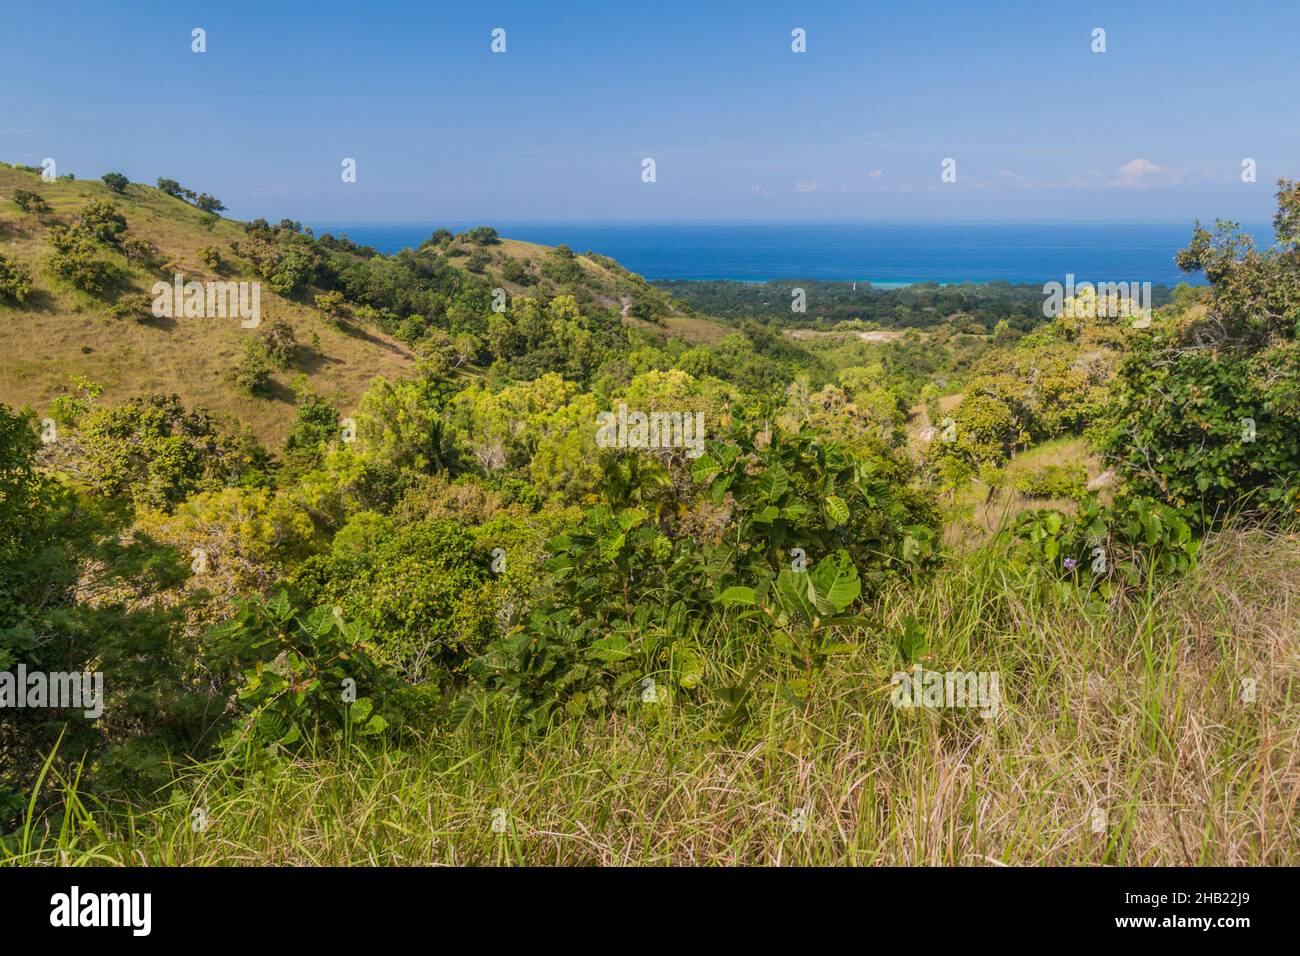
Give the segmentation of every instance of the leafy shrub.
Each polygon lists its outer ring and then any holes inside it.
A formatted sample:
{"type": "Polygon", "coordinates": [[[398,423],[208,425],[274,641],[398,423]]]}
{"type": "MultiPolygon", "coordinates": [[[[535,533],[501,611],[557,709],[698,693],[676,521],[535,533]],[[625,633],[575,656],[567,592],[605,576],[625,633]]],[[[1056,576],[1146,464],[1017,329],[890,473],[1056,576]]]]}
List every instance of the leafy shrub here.
{"type": "Polygon", "coordinates": [[[127,220],[114,203],[91,199],[74,216],[75,229],[96,242],[106,245],[116,245],[127,228],[127,220]]]}
{"type": "Polygon", "coordinates": [[[250,396],[262,397],[268,394],[271,382],[272,368],[263,349],[256,342],[249,342],[243,355],[233,370],[232,379],[236,387],[250,396]]]}
{"type": "Polygon", "coordinates": [[[49,268],[54,275],[65,280],[78,289],[99,297],[105,296],[122,280],[121,270],[111,263],[96,258],[97,249],[93,241],[84,234],[56,226],[50,233],[49,241],[55,250],[49,261],[49,268]]]}
{"type": "Polygon", "coordinates": [[[121,243],[122,253],[128,262],[137,262],[148,268],[152,268],[158,265],[161,255],[157,247],[151,241],[133,237],[124,237],[121,243]]]}
{"type": "Polygon", "coordinates": [[[275,319],[258,332],[258,342],[270,362],[277,368],[282,370],[290,367],[296,357],[298,346],[294,329],[286,320],[275,319]]]}
{"type": "Polygon", "coordinates": [[[283,445],[287,465],[296,472],[319,464],[325,446],[340,436],[340,416],[338,410],[308,387],[304,376],[296,389],[296,416],[283,445]]]}
{"type": "Polygon", "coordinates": [[[58,424],[70,428],[75,426],[85,414],[95,407],[95,400],[102,394],[103,386],[78,375],[71,377],[76,390],[70,394],[63,394],[56,397],[50,402],[50,414],[58,424]]]}
{"type": "Polygon", "coordinates": [[[114,172],[108,172],[101,177],[103,181],[111,191],[120,194],[124,194],[130,184],[129,180],[125,175],[114,172]]]}
{"type": "Polygon", "coordinates": [[[109,314],[114,318],[120,320],[131,319],[137,321],[142,321],[152,316],[152,301],[142,293],[134,293],[119,298],[109,309],[109,314]]]}
{"type": "Polygon", "coordinates": [[[247,716],[226,734],[224,745],[231,750],[258,744],[294,749],[316,740],[322,731],[333,730],[348,736],[375,736],[383,733],[400,720],[400,712],[391,699],[400,686],[395,674],[374,662],[373,630],[364,622],[351,622],[328,607],[317,607],[303,613],[295,609],[283,591],[269,599],[241,601],[235,616],[209,633],[215,658],[243,674],[237,699],[247,716]]]}
{"type": "Polygon", "coordinates": [[[1184,574],[1194,567],[1199,546],[1190,526],[1178,509],[1146,498],[1121,496],[1108,506],[1102,504],[1094,493],[1084,498],[1076,515],[1068,516],[1057,510],[1024,511],[1018,516],[1013,532],[1035,556],[1066,577],[1093,588],[1108,597],[1121,587],[1140,588],[1146,585],[1148,578],[1184,574]]]}
{"type": "Polygon", "coordinates": [[[206,565],[194,583],[209,589],[215,575],[231,580],[226,593],[262,593],[296,561],[305,557],[316,546],[314,525],[306,511],[286,493],[263,487],[229,487],[194,493],[170,512],[153,509],[138,516],[134,527],[188,555],[197,547],[204,548],[206,565]]]}
{"type": "Polygon", "coordinates": [[[134,397],[115,407],[94,407],[82,420],[77,436],[82,458],[79,466],[91,487],[107,498],[122,497],[142,507],[168,508],[197,491],[212,490],[234,483],[248,473],[267,469],[267,453],[246,435],[233,435],[220,429],[209,413],[185,410],[177,395],[134,397]]]}
{"type": "Polygon", "coordinates": [[[286,251],[279,259],[267,278],[271,288],[280,295],[290,297],[305,289],[316,277],[317,260],[313,254],[298,246],[294,246],[286,251]]]}
{"type": "Polygon", "coordinates": [[[24,303],[31,291],[31,275],[21,264],[11,261],[0,253],[0,298],[19,305],[24,303]]]}
{"type": "Polygon", "coordinates": [[[1100,442],[1107,458],[1136,494],[1154,497],[1196,514],[1199,521],[1212,522],[1235,510],[1275,514],[1294,513],[1300,501],[1300,303],[1300,184],[1279,182],[1279,209],[1274,221],[1279,246],[1263,253],[1255,250],[1251,239],[1222,222],[1214,235],[1198,226],[1190,246],[1178,255],[1181,268],[1204,271],[1212,283],[1205,316],[1161,325],[1142,338],[1120,367],[1100,442]]]}
{"type": "Polygon", "coordinates": [[[472,537],[455,521],[426,521],[405,527],[363,554],[348,553],[313,557],[304,562],[292,577],[293,584],[309,603],[340,607],[346,616],[366,622],[374,629],[377,657],[415,679],[427,674],[439,675],[462,664],[467,658],[482,651],[494,628],[492,608],[483,589],[488,577],[488,562],[475,549],[472,537]]]}
{"type": "Polygon", "coordinates": [[[778,689],[784,696],[802,710],[812,690],[815,678],[830,656],[851,651],[854,646],[833,640],[837,628],[863,626],[870,623],[861,617],[842,613],[859,597],[861,586],[857,571],[847,553],[840,551],[821,560],[813,571],[783,568],[769,590],[740,586],[731,587],[718,596],[723,606],[748,608],[739,619],[761,623],[778,654],[795,666],[798,676],[786,679],[778,689]]]}
{"type": "Polygon", "coordinates": [[[1081,498],[1085,492],[1087,481],[1086,469],[1082,465],[1074,464],[1064,465],[1050,464],[1038,470],[1021,472],[1014,480],[1014,488],[1026,496],[1032,498],[1081,498]]]}
{"type": "Polygon", "coordinates": [[[461,234],[460,238],[477,245],[489,245],[499,243],[499,237],[496,229],[485,226],[481,226],[469,230],[461,234]]]}
{"type": "Polygon", "coordinates": [[[335,324],[346,315],[346,303],[343,293],[336,291],[325,292],[315,297],[315,304],[317,308],[332,324],[335,324]]]}
{"type": "Polygon", "coordinates": [[[542,272],[546,277],[559,284],[575,283],[581,281],[583,274],[581,266],[576,259],[572,251],[566,245],[560,245],[551,250],[542,265],[542,272]]]}
{"type": "Polygon", "coordinates": [[[730,527],[718,543],[737,569],[728,583],[756,586],[759,579],[771,578],[791,563],[791,549],[800,549],[810,563],[842,549],[848,553],[862,576],[866,591],[873,591],[889,573],[909,571],[929,564],[936,557],[938,517],[929,496],[908,487],[911,472],[902,459],[882,449],[875,455],[858,454],[806,427],[790,435],[774,427],[769,436],[742,422],[726,441],[708,443],[708,453],[695,461],[693,478],[706,486],[714,503],[732,502],[730,527]]]}
{"type": "MultiPolygon", "coordinates": [[[[725,440],[708,442],[708,453],[695,461],[694,485],[725,515],[712,534],[701,534],[674,498],[665,467],[633,457],[605,469],[600,491],[607,503],[585,510],[581,523],[546,542],[545,577],[538,602],[520,626],[490,646],[470,670],[478,685],[461,697],[457,709],[463,716],[490,703],[500,705],[528,726],[542,727],[557,713],[582,713],[633,702],[633,684],[657,673],[667,685],[689,691],[701,681],[708,630],[718,623],[717,593],[763,595],[801,583],[811,601],[834,594],[835,616],[891,574],[923,568],[935,558],[937,516],[926,494],[906,488],[907,467],[888,456],[860,457],[808,427],[790,435],[739,422],[725,440]],[[813,591],[808,593],[809,565],[815,565],[813,591]]],[[[773,609],[772,655],[797,662],[804,676],[784,686],[793,700],[807,691],[808,667],[817,668],[832,648],[819,624],[803,630],[793,617],[773,609]]]]}
{"type": "Polygon", "coordinates": [[[23,189],[17,189],[13,194],[13,200],[24,213],[37,214],[48,212],[49,207],[44,198],[35,192],[23,189]]]}
{"type": "Polygon", "coordinates": [[[507,257],[502,261],[500,269],[502,278],[518,285],[531,285],[535,283],[536,279],[523,263],[513,258],[507,257]]]}

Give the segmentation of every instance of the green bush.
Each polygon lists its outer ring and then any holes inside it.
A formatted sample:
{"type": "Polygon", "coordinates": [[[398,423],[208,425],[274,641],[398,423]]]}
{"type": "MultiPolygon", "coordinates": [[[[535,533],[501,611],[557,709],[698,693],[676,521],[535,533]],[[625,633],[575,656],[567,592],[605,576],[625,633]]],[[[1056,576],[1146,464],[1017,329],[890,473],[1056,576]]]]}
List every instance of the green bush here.
{"type": "Polygon", "coordinates": [[[109,314],[114,318],[120,320],[127,320],[142,321],[152,316],[152,300],[142,293],[134,293],[122,297],[109,308],[109,314]]]}
{"type": "Polygon", "coordinates": [[[1281,181],[1278,195],[1279,209],[1274,221],[1279,245],[1262,253],[1253,249],[1253,241],[1222,222],[1214,235],[1198,227],[1190,246],[1178,255],[1181,268],[1205,272],[1211,283],[1206,315],[1156,326],[1136,344],[1119,369],[1100,442],[1107,459],[1136,494],[1157,498],[1195,515],[1201,522],[1214,523],[1233,511],[1293,515],[1300,504],[1300,346],[1300,185],[1281,181]]]}
{"type": "MultiPolygon", "coordinates": [[[[607,503],[586,510],[581,523],[547,542],[548,560],[538,602],[522,625],[487,649],[471,670],[479,685],[460,699],[462,713],[495,701],[529,726],[542,727],[557,713],[577,714],[631,704],[635,684],[657,674],[663,684],[690,691],[701,679],[707,647],[722,618],[716,595],[741,589],[760,598],[811,576],[845,599],[825,616],[834,616],[896,574],[917,571],[933,563],[937,549],[937,516],[928,494],[908,488],[910,469],[884,451],[875,456],[857,454],[808,427],[790,434],[741,421],[694,462],[695,506],[724,516],[713,534],[700,534],[664,470],[632,456],[606,465],[600,490],[607,503]],[[852,582],[852,594],[828,583],[831,578],[852,582]]],[[[796,699],[806,690],[807,669],[819,667],[830,647],[819,624],[796,635],[778,621],[780,633],[762,646],[773,662],[793,660],[805,674],[786,685],[796,699]]]]}
{"type": "Polygon", "coordinates": [[[103,297],[112,291],[122,279],[122,271],[111,263],[96,258],[98,250],[94,242],[87,235],[61,227],[56,227],[50,232],[49,241],[55,250],[49,261],[50,271],[76,288],[98,297],[103,297]]]}
{"type": "Polygon", "coordinates": [[[123,498],[143,507],[168,508],[194,493],[236,484],[244,473],[267,469],[267,453],[245,435],[234,435],[221,429],[210,415],[202,411],[186,411],[176,395],[135,397],[115,407],[96,406],[83,417],[77,436],[81,459],[80,467],[89,485],[106,498],[123,498]]]}
{"type": "Polygon", "coordinates": [[[309,603],[340,608],[345,616],[366,622],[374,631],[377,658],[412,677],[441,677],[481,651],[494,632],[493,608],[484,587],[490,576],[488,559],[476,550],[472,536],[455,521],[428,521],[406,526],[364,553],[333,554],[307,559],[292,578],[295,587],[309,603]]]}
{"type": "Polygon", "coordinates": [[[250,396],[263,397],[268,393],[271,382],[272,367],[263,348],[255,342],[249,342],[242,357],[233,370],[233,381],[237,388],[250,396]]]}
{"type": "Polygon", "coordinates": [[[281,319],[275,319],[258,333],[258,342],[270,362],[277,368],[283,370],[291,366],[297,354],[298,346],[293,326],[281,319]]]}
{"type": "Polygon", "coordinates": [[[77,231],[87,236],[96,242],[107,245],[116,245],[127,228],[127,221],[115,204],[99,200],[89,200],[76,214],[73,221],[77,231]]]}
{"type": "Polygon", "coordinates": [[[1087,481],[1086,469],[1081,465],[1074,464],[1068,465],[1050,464],[1040,469],[1022,472],[1015,477],[1013,484],[1016,490],[1031,498],[1081,498],[1085,492],[1087,481]]]}
{"type": "Polygon", "coordinates": [[[9,260],[4,255],[0,253],[0,298],[21,306],[26,300],[31,290],[31,275],[21,264],[9,260]]]}
{"type": "Polygon", "coordinates": [[[1109,505],[1103,505],[1094,493],[1085,497],[1076,514],[1068,516],[1057,510],[1028,510],[1018,515],[1013,533],[1037,559],[1045,563],[1056,573],[1109,597],[1120,588],[1145,588],[1151,578],[1185,574],[1194,567],[1200,544],[1179,509],[1146,498],[1119,496],[1109,505]]]}
{"type": "Polygon", "coordinates": [[[399,712],[392,699],[400,685],[397,675],[374,660],[374,635],[367,623],[349,620],[329,607],[317,607],[305,612],[295,609],[283,590],[268,600],[252,599],[241,602],[234,617],[209,633],[213,656],[221,668],[241,674],[237,698],[246,715],[225,736],[225,746],[234,749],[266,744],[293,749],[316,740],[322,731],[338,731],[347,736],[376,736],[400,722],[399,712]]]}
{"type": "Polygon", "coordinates": [[[33,191],[18,189],[13,194],[13,200],[23,212],[31,214],[38,214],[50,211],[49,207],[43,197],[33,191]]]}

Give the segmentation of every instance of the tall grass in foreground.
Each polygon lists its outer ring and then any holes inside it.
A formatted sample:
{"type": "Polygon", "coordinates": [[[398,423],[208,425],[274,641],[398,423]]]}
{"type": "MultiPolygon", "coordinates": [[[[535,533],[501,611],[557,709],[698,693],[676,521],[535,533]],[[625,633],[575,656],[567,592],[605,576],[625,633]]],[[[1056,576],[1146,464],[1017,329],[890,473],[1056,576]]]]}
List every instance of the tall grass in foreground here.
{"type": "MultiPolygon", "coordinates": [[[[927,668],[1001,672],[1002,714],[986,721],[975,711],[902,710],[891,707],[889,678],[902,664],[887,632],[862,631],[857,651],[829,667],[803,713],[766,691],[757,694],[752,724],[730,745],[709,739],[710,710],[682,702],[647,704],[605,721],[568,721],[540,739],[526,739],[502,724],[383,751],[354,746],[272,767],[216,762],[187,770],[170,803],[154,808],[85,806],[73,796],[30,824],[10,863],[195,865],[256,864],[1225,864],[1300,864],[1300,686],[1300,538],[1231,531],[1209,540],[1194,574],[1107,608],[1068,587],[1031,579],[989,550],[917,586],[898,585],[878,606],[889,628],[914,615],[929,635],[927,668]],[[491,829],[495,809],[505,810],[505,833],[491,829]],[[800,808],[807,813],[802,833],[790,820],[800,808]],[[193,827],[195,808],[206,812],[206,829],[193,827]],[[1255,701],[1243,692],[1243,678],[1255,680],[1255,701]]],[[[733,633],[707,679],[722,683],[742,668],[753,635],[733,633]]]]}

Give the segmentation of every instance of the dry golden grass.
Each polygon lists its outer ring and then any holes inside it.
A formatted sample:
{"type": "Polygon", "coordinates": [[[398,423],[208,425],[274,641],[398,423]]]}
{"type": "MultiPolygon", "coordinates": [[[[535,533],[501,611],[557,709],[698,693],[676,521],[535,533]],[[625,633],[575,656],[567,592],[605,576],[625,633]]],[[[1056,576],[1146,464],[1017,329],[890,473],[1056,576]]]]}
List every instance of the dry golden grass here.
{"type": "MultiPolygon", "coordinates": [[[[215,245],[230,259],[229,243],[244,236],[240,225],[221,219],[208,230],[200,225],[200,210],[155,190],[132,185],[125,196],[113,194],[100,181],[64,180],[46,184],[33,174],[0,167],[0,237],[5,255],[27,266],[35,281],[35,292],[22,309],[0,303],[0,402],[44,413],[52,399],[70,390],[72,377],[79,374],[104,386],[103,400],[111,403],[146,392],[176,392],[189,407],[203,407],[246,424],[264,441],[278,442],[294,418],[292,383],[303,372],[316,390],[348,409],[375,376],[397,377],[411,366],[415,358],[404,345],[372,329],[349,334],[325,324],[314,308],[277,297],[264,283],[261,292],[263,325],[276,318],[290,322],[302,344],[319,335],[320,350],[305,357],[301,368],[275,373],[269,399],[253,399],[241,393],[227,377],[253,331],[240,328],[238,320],[182,318],[136,321],[111,318],[107,304],[67,286],[46,273],[48,227],[69,218],[90,198],[115,202],[127,218],[129,234],[152,241],[187,277],[200,281],[249,278],[235,274],[219,278],[201,262],[200,249],[215,245]],[[10,199],[15,189],[33,190],[43,196],[53,211],[39,217],[24,215],[10,199]]],[[[168,277],[135,269],[129,278],[133,292],[148,294],[153,282],[168,277]]],[[[106,251],[103,257],[123,265],[121,257],[106,251]]]]}

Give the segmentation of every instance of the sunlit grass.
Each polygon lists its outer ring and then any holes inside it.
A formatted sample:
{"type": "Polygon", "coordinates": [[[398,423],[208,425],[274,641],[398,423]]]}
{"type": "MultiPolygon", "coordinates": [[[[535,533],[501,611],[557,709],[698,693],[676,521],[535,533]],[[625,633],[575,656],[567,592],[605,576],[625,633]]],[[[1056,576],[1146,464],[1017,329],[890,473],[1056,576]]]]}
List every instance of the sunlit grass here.
{"type": "MultiPolygon", "coordinates": [[[[802,713],[766,690],[756,695],[751,724],[733,741],[711,739],[716,711],[704,697],[640,705],[605,720],[566,721],[541,738],[529,738],[500,722],[387,750],[331,747],[280,765],[233,759],[189,769],[167,803],[131,808],[46,800],[10,861],[184,865],[1039,864],[1251,865],[1300,863],[1300,708],[1296,683],[1300,660],[1300,540],[1251,532],[1211,538],[1193,576],[1107,607],[1066,586],[1033,580],[988,549],[916,586],[901,582],[877,602],[881,627],[857,634],[858,650],[828,667],[802,713]],[[930,669],[1000,672],[1003,713],[987,721],[974,711],[901,710],[890,706],[890,674],[903,666],[888,634],[910,615],[926,628],[930,669]],[[492,832],[495,809],[505,810],[505,832],[492,832]],[[1246,677],[1255,681],[1253,703],[1242,689],[1246,677]],[[195,809],[204,811],[207,827],[195,827],[195,809]],[[806,811],[802,833],[791,817],[806,811]]],[[[729,682],[759,652],[740,631],[721,636],[705,684],[729,682]]],[[[43,799],[73,783],[46,778],[43,799]]]]}

